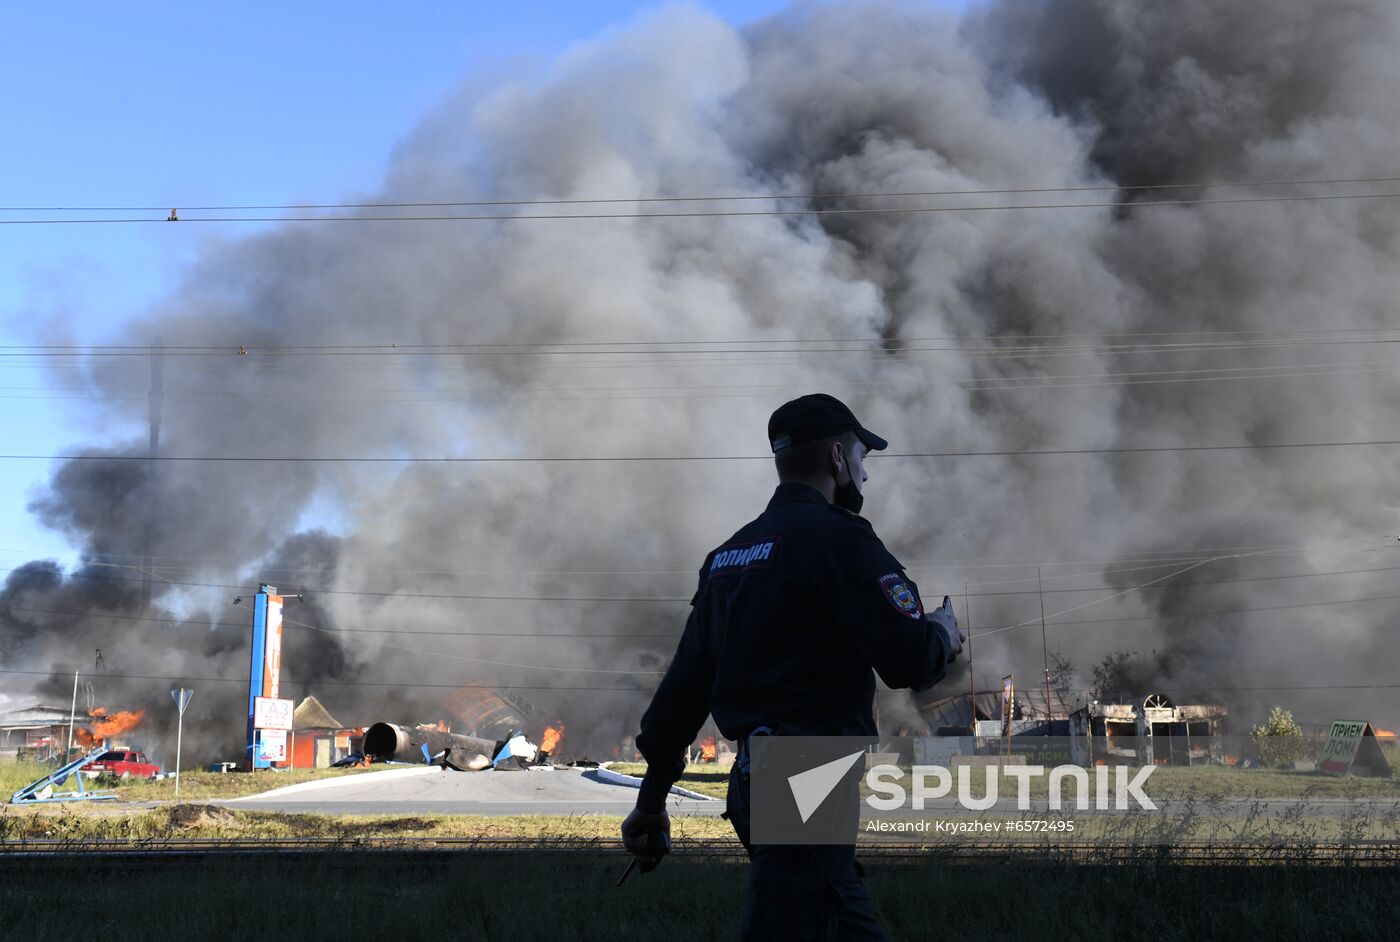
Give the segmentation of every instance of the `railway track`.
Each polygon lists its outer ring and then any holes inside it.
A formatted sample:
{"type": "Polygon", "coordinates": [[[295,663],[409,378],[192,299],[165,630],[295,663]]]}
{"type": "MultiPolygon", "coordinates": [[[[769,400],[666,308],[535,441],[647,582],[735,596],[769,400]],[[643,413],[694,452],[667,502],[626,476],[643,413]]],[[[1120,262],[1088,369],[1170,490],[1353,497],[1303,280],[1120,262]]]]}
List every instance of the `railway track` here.
{"type": "MultiPolygon", "coordinates": [[[[334,837],[326,838],[158,838],[135,840],[0,840],[0,866],[39,859],[78,861],[84,859],[172,861],[206,857],[308,858],[353,857],[362,861],[367,854],[440,860],[463,854],[587,854],[614,859],[625,854],[618,839],[562,838],[544,840],[529,838],[494,838],[334,837]]],[[[1400,866],[1400,841],[1363,841],[1343,843],[1229,843],[1185,842],[1170,844],[1091,842],[1032,843],[1003,840],[938,844],[885,841],[862,842],[857,849],[862,859],[896,862],[939,861],[955,864],[1144,865],[1354,866],[1400,866]]],[[[672,850],[677,856],[741,860],[745,854],[737,840],[676,839],[672,850]]]]}

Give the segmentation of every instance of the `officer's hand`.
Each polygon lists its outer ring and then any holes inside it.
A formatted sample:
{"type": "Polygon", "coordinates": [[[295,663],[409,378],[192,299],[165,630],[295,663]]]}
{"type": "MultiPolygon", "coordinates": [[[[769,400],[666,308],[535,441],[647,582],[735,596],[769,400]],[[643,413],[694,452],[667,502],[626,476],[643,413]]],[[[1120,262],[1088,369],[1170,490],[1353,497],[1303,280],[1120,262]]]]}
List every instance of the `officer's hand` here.
{"type": "Polygon", "coordinates": [[[948,663],[952,663],[961,651],[966,638],[960,629],[949,597],[945,596],[941,607],[927,614],[927,619],[942,630],[948,647],[948,663]]]}
{"type": "Polygon", "coordinates": [[[621,834],[625,850],[637,857],[643,873],[649,872],[657,866],[662,858],[670,849],[670,822],[668,813],[650,814],[635,808],[622,823],[621,834]]]}

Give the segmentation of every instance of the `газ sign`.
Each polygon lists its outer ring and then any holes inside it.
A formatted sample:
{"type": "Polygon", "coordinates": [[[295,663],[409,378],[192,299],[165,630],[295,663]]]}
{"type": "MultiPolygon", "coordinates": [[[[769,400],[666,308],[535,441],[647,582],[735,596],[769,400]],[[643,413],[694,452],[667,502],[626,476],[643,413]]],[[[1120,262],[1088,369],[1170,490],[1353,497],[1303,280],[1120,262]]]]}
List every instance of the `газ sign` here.
{"type": "Polygon", "coordinates": [[[254,723],[255,729],[276,730],[291,730],[293,726],[294,705],[292,700],[267,697],[255,697],[254,723]]]}

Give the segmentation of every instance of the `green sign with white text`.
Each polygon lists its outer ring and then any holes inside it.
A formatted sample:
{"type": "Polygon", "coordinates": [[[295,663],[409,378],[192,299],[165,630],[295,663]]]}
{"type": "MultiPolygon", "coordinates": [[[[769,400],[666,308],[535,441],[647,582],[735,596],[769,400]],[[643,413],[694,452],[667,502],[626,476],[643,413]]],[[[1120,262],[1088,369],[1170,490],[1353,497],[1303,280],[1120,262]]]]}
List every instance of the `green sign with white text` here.
{"type": "Polygon", "coordinates": [[[1382,752],[1371,724],[1367,721],[1338,720],[1333,722],[1319,761],[1319,771],[1345,775],[1355,764],[1362,767],[1370,774],[1384,776],[1390,774],[1389,765],[1382,752]]]}

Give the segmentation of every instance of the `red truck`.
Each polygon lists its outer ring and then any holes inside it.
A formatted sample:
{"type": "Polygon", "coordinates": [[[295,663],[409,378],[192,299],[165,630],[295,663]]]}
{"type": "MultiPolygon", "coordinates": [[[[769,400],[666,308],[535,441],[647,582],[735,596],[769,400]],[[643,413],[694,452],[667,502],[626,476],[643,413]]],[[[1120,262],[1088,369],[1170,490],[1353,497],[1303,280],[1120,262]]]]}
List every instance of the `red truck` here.
{"type": "Polygon", "coordinates": [[[88,764],[81,767],[80,771],[92,777],[103,775],[121,778],[136,778],[155,779],[161,772],[160,766],[149,762],[142,751],[112,750],[104,753],[88,764]]]}

